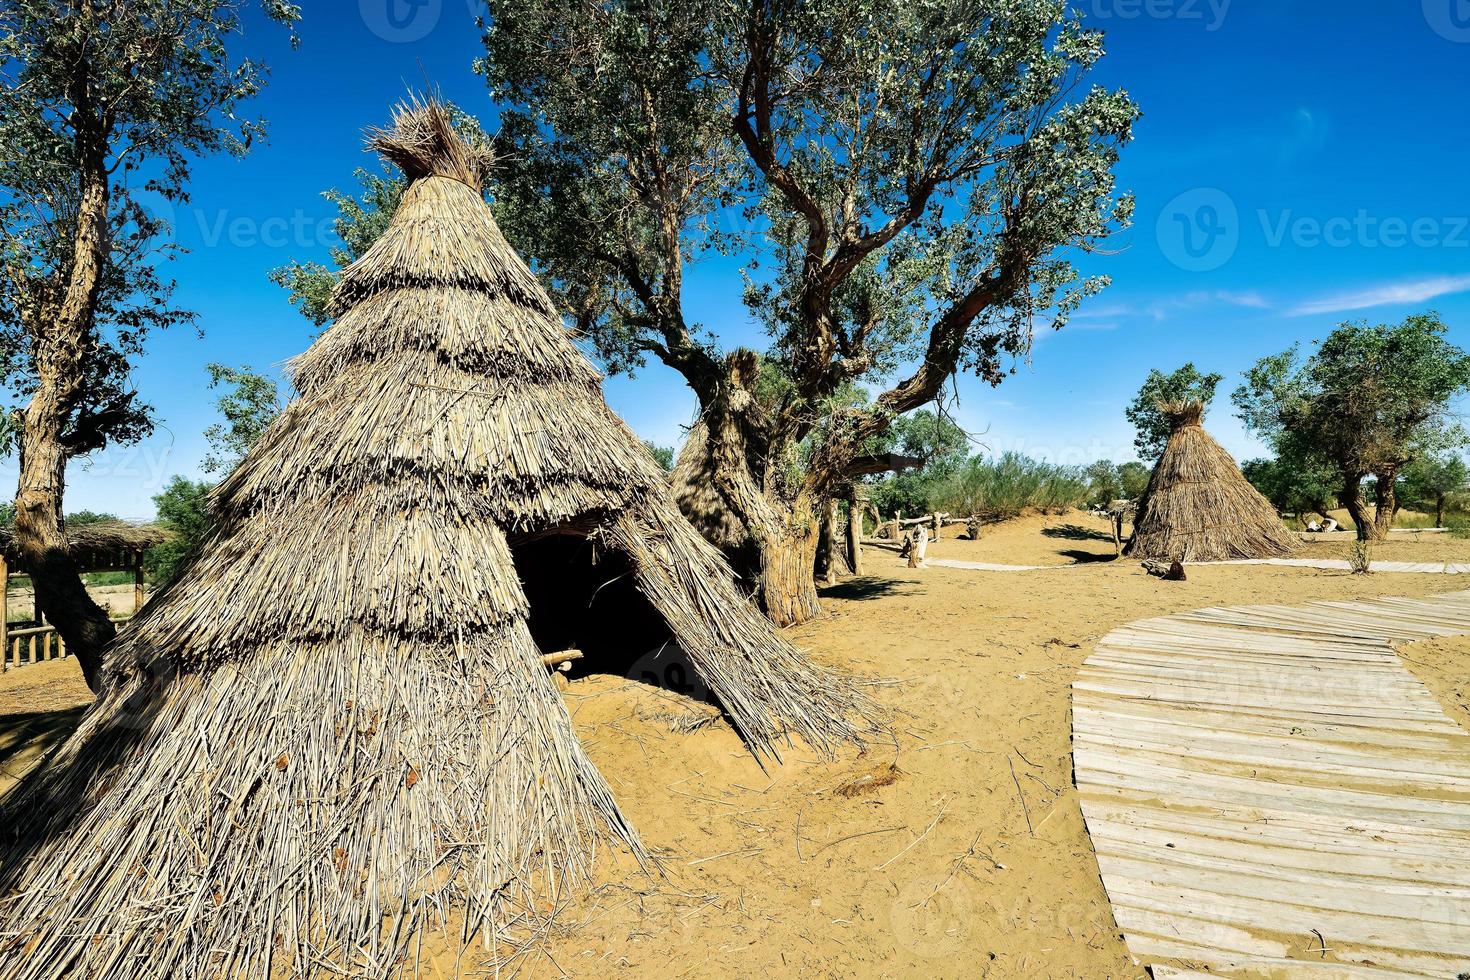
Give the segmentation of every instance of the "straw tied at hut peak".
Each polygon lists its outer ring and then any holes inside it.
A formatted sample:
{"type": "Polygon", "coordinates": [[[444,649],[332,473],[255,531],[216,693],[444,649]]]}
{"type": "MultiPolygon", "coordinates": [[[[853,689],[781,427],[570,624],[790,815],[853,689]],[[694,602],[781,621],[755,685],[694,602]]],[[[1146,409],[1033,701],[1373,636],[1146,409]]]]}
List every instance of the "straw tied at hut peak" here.
{"type": "Polygon", "coordinates": [[[480,191],[488,160],[457,137],[439,104],[401,106],[392,129],[370,140],[410,181],[386,234],[343,275],[331,301],[336,323],[292,365],[299,396],[216,492],[217,526],[189,572],[157,597],[108,652],[106,689],[70,739],[10,797],[0,818],[7,840],[0,921],[7,977],[265,976],[283,967],[301,975],[379,976],[395,972],[414,937],[434,928],[451,904],[486,938],[585,882],[600,843],[620,845],[643,857],[641,843],[582,749],[543,657],[578,639],[591,659],[599,638],[641,629],[681,647],[753,752],[770,756],[791,735],[831,752],[869,729],[864,699],[785,642],[738,591],[728,566],[667,500],[668,482],[640,442],[603,402],[597,372],[572,343],[546,293],[500,233],[480,191]]]}

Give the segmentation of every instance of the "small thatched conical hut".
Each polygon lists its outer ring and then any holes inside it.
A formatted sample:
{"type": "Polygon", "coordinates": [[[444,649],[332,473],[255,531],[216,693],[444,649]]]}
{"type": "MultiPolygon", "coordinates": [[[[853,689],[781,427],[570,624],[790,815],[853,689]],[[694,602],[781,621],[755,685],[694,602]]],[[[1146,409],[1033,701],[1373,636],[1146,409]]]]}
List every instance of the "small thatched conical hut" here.
{"type": "Polygon", "coordinates": [[[457,139],[441,106],[412,104],[372,144],[410,179],[389,229],[343,276],[331,302],[336,322],[293,366],[299,395],[215,495],[218,525],[189,573],[154,600],[108,652],[108,687],[69,741],[6,802],[0,832],[10,835],[1,868],[0,957],[11,980],[70,976],[132,978],[296,975],[391,976],[412,941],[457,906],[465,935],[495,931],[511,917],[535,917],[585,875],[601,840],[641,847],[578,741],[542,655],[578,641],[591,660],[620,653],[596,644],[644,630],[642,651],[677,642],[753,749],[769,753],[791,733],[821,748],[858,738],[855,695],[810,665],[735,591],[729,569],[668,501],[664,473],[601,398],[598,375],[569,339],[546,293],[500,233],[480,192],[487,161],[457,139]]]}
{"type": "Polygon", "coordinates": [[[1136,512],[1133,535],[1124,553],[1136,558],[1194,562],[1281,557],[1293,552],[1298,542],[1284,524],[1271,503],[1248,482],[1233,459],[1201,426],[1204,408],[1199,401],[1172,402],[1161,406],[1173,429],[1136,512]]]}

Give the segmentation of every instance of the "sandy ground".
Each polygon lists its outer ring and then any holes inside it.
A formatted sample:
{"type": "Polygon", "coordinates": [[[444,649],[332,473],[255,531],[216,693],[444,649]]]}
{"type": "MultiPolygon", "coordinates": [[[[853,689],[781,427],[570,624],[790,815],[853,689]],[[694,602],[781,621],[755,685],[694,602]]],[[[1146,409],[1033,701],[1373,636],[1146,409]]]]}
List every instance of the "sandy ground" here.
{"type": "MultiPolygon", "coordinates": [[[[1187,583],[1165,583],[1146,576],[1134,562],[1097,561],[1113,552],[1104,521],[1076,514],[1060,518],[1032,518],[989,529],[979,543],[947,538],[933,548],[936,556],[1015,564],[1084,563],[1082,567],[1021,573],[904,568],[892,552],[869,550],[867,575],[826,591],[822,618],[790,632],[820,662],[868,680],[894,737],[830,762],[793,750],[782,765],[763,770],[722,723],[679,734],[676,722],[700,715],[701,706],[680,694],[620,677],[596,675],[569,684],[566,696],[583,740],[645,842],[665,859],[663,875],[644,875],[618,854],[602,862],[597,890],[571,903],[545,949],[515,961],[525,975],[704,977],[1143,977],[1118,938],[1072,787],[1068,693],[1077,668],[1101,635],[1128,621],[1211,605],[1440,593],[1470,586],[1440,575],[1362,576],[1291,568],[1221,567],[1191,569],[1187,583]]],[[[19,669],[0,678],[0,733],[45,724],[64,731],[85,699],[74,664],[67,661],[19,669]]],[[[1470,643],[1439,641],[1406,649],[1433,690],[1465,722],[1470,643]]],[[[1470,541],[1437,540],[1385,544],[1379,557],[1407,560],[1470,559],[1470,541]]],[[[470,976],[491,971],[488,954],[472,949],[461,968],[470,976]]],[[[11,771],[22,760],[5,747],[11,771]]]]}

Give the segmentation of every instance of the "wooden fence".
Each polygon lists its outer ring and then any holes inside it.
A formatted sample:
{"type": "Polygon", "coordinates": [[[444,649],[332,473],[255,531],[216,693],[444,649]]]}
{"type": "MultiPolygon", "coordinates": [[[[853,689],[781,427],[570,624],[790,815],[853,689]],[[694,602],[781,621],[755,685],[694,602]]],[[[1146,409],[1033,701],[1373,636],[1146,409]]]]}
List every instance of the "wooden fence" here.
{"type": "Polygon", "coordinates": [[[22,666],[64,657],[68,655],[63,640],[51,624],[34,627],[8,630],[3,669],[7,670],[22,666]]]}
{"type": "MultiPolygon", "coordinates": [[[[62,638],[51,623],[32,627],[8,628],[0,632],[0,645],[3,649],[3,661],[0,665],[0,671],[6,671],[27,665],[63,658],[70,655],[62,638]]],[[[113,620],[119,624],[130,617],[113,620]]]]}

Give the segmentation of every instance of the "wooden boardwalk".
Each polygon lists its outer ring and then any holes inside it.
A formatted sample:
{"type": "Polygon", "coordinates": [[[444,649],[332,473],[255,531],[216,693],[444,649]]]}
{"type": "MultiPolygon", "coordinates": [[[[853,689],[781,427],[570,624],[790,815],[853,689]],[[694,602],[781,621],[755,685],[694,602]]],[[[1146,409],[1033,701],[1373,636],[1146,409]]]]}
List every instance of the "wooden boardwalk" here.
{"type": "MultiPolygon", "coordinates": [[[[1339,571],[1348,571],[1352,568],[1347,560],[1331,559],[1283,558],[1186,563],[1188,567],[1200,567],[1242,565],[1255,565],[1339,571]]],[[[984,571],[1013,572],[1084,568],[1099,564],[1099,562],[1083,562],[1053,565],[1008,565],[952,559],[928,558],[925,562],[931,566],[984,571]]],[[[1374,561],[1370,567],[1373,573],[1407,574],[1470,574],[1470,563],[1438,562],[1406,562],[1374,561]]],[[[1121,562],[1126,563],[1135,560],[1124,558],[1121,562]]]]}
{"type": "Polygon", "coordinates": [[[1470,633],[1469,592],[1444,597],[1212,609],[1131,624],[1106,636],[1083,666],[1073,688],[1074,779],[1115,917],[1133,955],[1161,978],[1236,977],[1306,978],[1435,976],[1453,978],[1470,971],[1470,735],[1446,716],[1427,688],[1404,667],[1391,643],[1470,633]]]}

